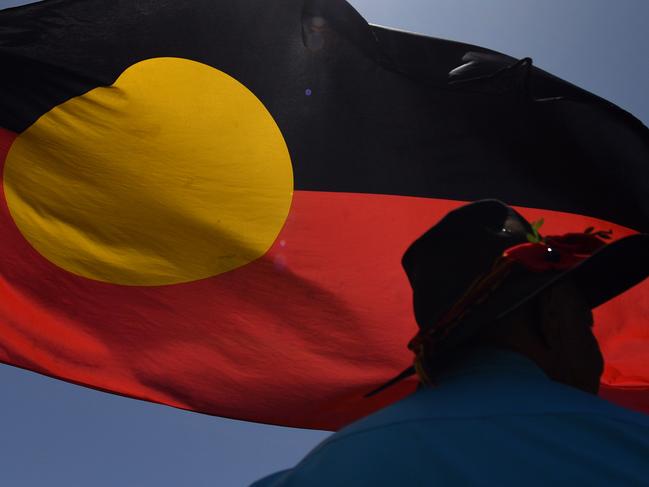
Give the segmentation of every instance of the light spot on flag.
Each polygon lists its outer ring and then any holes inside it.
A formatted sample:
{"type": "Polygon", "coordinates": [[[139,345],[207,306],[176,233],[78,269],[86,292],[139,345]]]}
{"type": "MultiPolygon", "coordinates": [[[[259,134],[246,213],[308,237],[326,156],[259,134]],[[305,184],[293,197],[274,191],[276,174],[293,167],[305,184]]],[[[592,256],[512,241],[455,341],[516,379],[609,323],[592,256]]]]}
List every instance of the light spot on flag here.
{"type": "Polygon", "coordinates": [[[125,70],[112,86],[98,88],[55,107],[17,137],[8,154],[3,175],[4,190],[11,215],[23,236],[41,255],[66,271],[91,279],[125,285],[151,286],[181,283],[210,277],[238,268],[264,255],[274,242],[287,217],[293,193],[293,173],[288,149],[277,125],[260,100],[240,82],[225,73],[201,63],[178,58],[154,58],[137,63],[125,70]]]}
{"type": "Polygon", "coordinates": [[[279,271],[283,271],[285,269],[286,265],[286,256],[282,254],[278,254],[274,256],[273,262],[275,270],[279,271]]]}

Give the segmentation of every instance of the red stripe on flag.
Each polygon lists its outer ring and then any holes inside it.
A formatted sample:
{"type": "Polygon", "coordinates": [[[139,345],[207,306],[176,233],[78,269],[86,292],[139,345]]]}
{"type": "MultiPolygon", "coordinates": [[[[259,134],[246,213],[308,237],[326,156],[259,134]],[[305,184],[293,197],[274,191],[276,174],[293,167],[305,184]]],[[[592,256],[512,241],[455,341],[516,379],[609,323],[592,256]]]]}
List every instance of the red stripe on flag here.
{"type": "Polygon", "coordinates": [[[14,132],[9,131],[0,127],[0,161],[2,161],[2,165],[4,168],[4,161],[11,145],[17,136],[14,132]]]}
{"type": "MultiPolygon", "coordinates": [[[[447,212],[463,203],[458,201],[369,194],[296,192],[289,218],[274,245],[264,257],[232,272],[190,283],[155,287],[120,286],[86,279],[60,269],[37,253],[18,231],[9,214],[3,194],[0,200],[0,227],[4,247],[0,259],[0,361],[103,390],[221,416],[302,427],[335,429],[388,403],[412,390],[413,379],[371,399],[361,397],[412,362],[405,345],[417,329],[412,315],[410,290],[399,258],[410,243],[447,212]]],[[[649,311],[646,283],[597,310],[596,331],[608,363],[603,381],[614,389],[618,401],[637,408],[646,401],[649,378],[646,321],[649,311]]],[[[617,238],[633,232],[620,226],[577,215],[534,209],[520,209],[528,219],[546,218],[545,233],[581,230],[589,226],[613,229],[617,238]]],[[[5,146],[12,139],[4,134],[5,146]]]]}

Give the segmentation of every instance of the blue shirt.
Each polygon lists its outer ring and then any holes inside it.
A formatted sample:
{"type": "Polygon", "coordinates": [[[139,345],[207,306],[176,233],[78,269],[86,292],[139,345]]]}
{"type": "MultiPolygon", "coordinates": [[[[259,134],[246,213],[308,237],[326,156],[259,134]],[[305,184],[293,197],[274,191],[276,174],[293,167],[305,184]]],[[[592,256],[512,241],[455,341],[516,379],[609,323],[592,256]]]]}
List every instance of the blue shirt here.
{"type": "Polygon", "coordinates": [[[294,468],[274,474],[255,483],[253,487],[338,486],[447,486],[470,485],[506,486],[649,486],[649,417],[616,406],[595,396],[550,380],[536,364],[524,356],[510,351],[483,348],[447,368],[436,387],[424,387],[404,399],[353,424],[330,436],[312,451],[294,468]]]}

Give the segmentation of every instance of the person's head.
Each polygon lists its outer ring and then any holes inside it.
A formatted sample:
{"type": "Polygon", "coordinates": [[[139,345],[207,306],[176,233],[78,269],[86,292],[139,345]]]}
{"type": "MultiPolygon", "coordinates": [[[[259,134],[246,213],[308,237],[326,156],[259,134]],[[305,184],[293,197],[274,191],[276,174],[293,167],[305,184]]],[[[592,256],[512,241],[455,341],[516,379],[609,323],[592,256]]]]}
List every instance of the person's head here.
{"type": "Polygon", "coordinates": [[[635,234],[612,241],[611,232],[587,227],[584,231],[542,236],[539,231],[544,219],[531,223],[514,209],[497,200],[482,200],[462,206],[450,212],[409,246],[401,260],[413,291],[413,311],[419,330],[407,346],[414,354],[415,364],[367,395],[373,395],[417,372],[424,382],[430,382],[446,363],[470,344],[480,343],[512,349],[530,357],[553,379],[596,394],[603,369],[603,359],[592,331],[592,310],[649,277],[649,234],[635,234]]]}
{"type": "Polygon", "coordinates": [[[597,341],[592,331],[593,319],[592,311],[585,297],[573,281],[568,279],[552,286],[496,322],[482,328],[469,343],[473,345],[485,345],[513,350],[531,358],[552,379],[594,394],[598,393],[600,378],[603,372],[604,362],[597,341]]]}

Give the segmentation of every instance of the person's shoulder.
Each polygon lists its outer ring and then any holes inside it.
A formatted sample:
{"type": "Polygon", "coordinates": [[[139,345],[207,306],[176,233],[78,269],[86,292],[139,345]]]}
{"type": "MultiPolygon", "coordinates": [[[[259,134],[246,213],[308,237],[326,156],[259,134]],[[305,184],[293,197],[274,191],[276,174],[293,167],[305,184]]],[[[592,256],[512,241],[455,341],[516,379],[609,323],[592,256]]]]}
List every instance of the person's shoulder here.
{"type": "MultiPolygon", "coordinates": [[[[536,458],[538,462],[553,462],[576,471],[584,467],[584,454],[575,455],[575,450],[588,452],[586,464],[597,470],[596,466],[616,452],[624,452],[624,460],[619,462],[619,472],[640,472],[649,447],[649,418],[573,388],[551,385],[547,390],[540,390],[530,403],[513,401],[513,407],[507,407],[512,401],[501,397],[491,403],[488,397],[469,408],[473,401],[444,400],[452,395],[440,390],[422,390],[348,426],[324,440],[294,468],[266,479],[254,487],[274,487],[336,485],[343,481],[345,485],[417,485],[424,479],[433,478],[446,481],[455,475],[453,467],[458,459],[468,455],[487,472],[499,465],[502,458],[519,458],[521,465],[536,458]],[[541,395],[546,393],[545,404],[541,404],[541,395]]],[[[490,473],[497,479],[502,472],[498,470],[490,473]]]]}
{"type": "Polygon", "coordinates": [[[292,473],[293,473],[294,469],[286,469],[274,473],[260,479],[252,483],[249,487],[284,487],[288,485],[286,482],[289,478],[292,473]]]}
{"type": "Polygon", "coordinates": [[[320,444],[292,469],[276,473],[255,483],[252,487],[315,487],[337,485],[356,485],[360,486],[381,485],[420,485],[424,477],[422,472],[430,462],[422,462],[422,456],[424,452],[416,442],[412,442],[405,434],[402,425],[390,422],[357,428],[353,425],[332,435],[320,444]]]}
{"type": "Polygon", "coordinates": [[[594,417],[605,418],[609,420],[636,426],[643,428],[649,428],[649,415],[644,414],[618,405],[602,397],[587,393],[569,386],[554,382],[553,386],[557,392],[554,397],[558,398],[559,405],[551,406],[548,409],[548,413],[554,413],[559,414],[563,412],[567,414],[581,414],[594,417]]]}
{"type": "Polygon", "coordinates": [[[384,445],[406,445],[406,451],[412,444],[413,430],[425,435],[418,447],[441,448],[448,434],[462,436],[489,429],[497,424],[506,429],[540,428],[558,435],[566,428],[579,438],[608,438],[607,442],[612,445],[618,442],[649,445],[649,416],[619,406],[600,397],[563,384],[548,380],[521,391],[490,393],[487,388],[476,391],[422,388],[415,393],[348,426],[326,439],[312,454],[318,454],[326,451],[328,455],[362,444],[366,449],[375,444],[384,445]],[[637,440],[631,441],[631,435],[637,440]]]}

